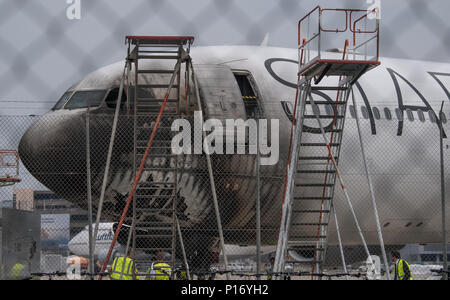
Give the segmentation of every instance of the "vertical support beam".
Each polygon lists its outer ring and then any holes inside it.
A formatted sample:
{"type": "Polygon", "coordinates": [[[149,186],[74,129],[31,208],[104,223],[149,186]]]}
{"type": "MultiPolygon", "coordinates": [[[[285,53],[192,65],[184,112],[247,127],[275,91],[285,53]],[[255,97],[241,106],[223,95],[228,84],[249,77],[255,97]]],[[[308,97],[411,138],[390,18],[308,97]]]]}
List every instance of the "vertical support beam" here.
{"type": "MultiPolygon", "coordinates": [[[[138,120],[137,110],[138,100],[138,89],[139,81],[138,83],[139,75],[139,48],[140,44],[138,40],[133,51],[135,54],[135,82],[133,110],[134,129],[133,136],[133,172],[135,179],[138,171],[136,166],[137,162],[137,146],[138,120]]],[[[133,262],[136,251],[136,227],[134,226],[131,230],[131,234],[133,235],[132,242],[132,256],[133,262]]],[[[136,197],[133,192],[132,204],[133,202],[132,211],[132,219],[134,224],[136,217],[136,197]]],[[[136,280],[136,264],[133,264],[132,272],[133,276],[133,280],[136,280]]],[[[136,187],[139,183],[139,178],[136,182],[136,187]]]]}
{"type": "Polygon", "coordinates": [[[191,280],[189,266],[186,253],[185,250],[184,243],[181,230],[177,216],[175,213],[175,218],[178,234],[183,257],[184,263],[185,263],[186,271],[187,276],[188,280],[191,280]]]}
{"type": "MultiPolygon", "coordinates": [[[[343,266],[343,272],[347,274],[348,272],[346,264],[345,256],[343,248],[342,240],[341,238],[339,224],[336,211],[334,205],[332,205],[331,208],[332,211],[335,219],[335,222],[337,235],[341,259],[343,266]]],[[[345,277],[348,279],[348,276],[345,277]]]]}
{"type": "MultiPolygon", "coordinates": [[[[128,53],[120,85],[118,99],[117,98],[115,113],[112,128],[106,163],[103,179],[99,201],[96,218],[96,223],[94,229],[93,238],[96,239],[98,231],[102,210],[105,194],[107,182],[109,176],[109,172],[112,155],[114,145],[118,122],[120,110],[125,78],[126,77],[128,78],[130,71],[130,67],[129,56],[130,52],[128,47],[128,53]]],[[[92,250],[95,252],[95,242],[92,250]]]]}
{"type": "Polygon", "coordinates": [[[91,274],[90,277],[92,281],[94,278],[93,274],[94,272],[94,242],[95,240],[93,234],[93,226],[92,221],[93,217],[92,210],[92,202],[91,179],[91,174],[90,151],[90,109],[88,106],[86,113],[86,157],[87,179],[87,189],[88,211],[88,220],[89,226],[88,224],[89,234],[89,257],[88,272],[91,274]]]}
{"type": "MultiPolygon", "coordinates": [[[[383,257],[383,261],[385,265],[385,270],[388,270],[389,264],[387,258],[383,236],[380,221],[374,190],[370,174],[366,156],[365,151],[360,125],[358,111],[356,104],[355,96],[353,89],[351,89],[353,105],[355,108],[355,116],[359,138],[363,161],[365,167],[365,171],[369,187],[371,200],[374,212],[374,215],[376,222],[378,237],[383,257]]],[[[391,276],[390,272],[386,272],[388,280],[391,280],[391,276]]]]}
{"type": "Polygon", "coordinates": [[[441,191],[442,213],[442,228],[443,242],[442,240],[443,246],[443,272],[444,270],[443,276],[444,280],[448,280],[448,273],[446,273],[448,270],[447,247],[447,241],[446,218],[446,213],[445,190],[445,177],[444,164],[443,141],[444,137],[442,117],[443,115],[443,110],[444,102],[443,100],[441,107],[439,119],[440,121],[440,157],[441,179],[441,191]]]}
{"type": "Polygon", "coordinates": [[[260,146],[259,148],[260,139],[259,135],[260,131],[260,124],[259,120],[260,116],[258,111],[257,128],[258,128],[256,141],[257,145],[256,150],[257,148],[256,165],[256,186],[257,190],[256,197],[256,264],[257,280],[261,280],[261,198],[261,194],[260,171],[260,146]]]}
{"type": "MultiPolygon", "coordinates": [[[[210,182],[211,190],[213,198],[215,212],[220,242],[221,247],[224,258],[225,269],[228,271],[228,262],[226,253],[222,226],[221,221],[220,213],[216,191],[214,177],[212,167],[211,159],[208,153],[205,152],[207,163],[210,182]]],[[[200,112],[202,124],[204,122],[199,90],[198,82],[194,70],[193,65],[191,60],[190,67],[191,65],[191,70],[197,101],[198,108],[200,112]]],[[[227,280],[231,280],[229,272],[226,273],[227,280]]],[[[206,134],[204,130],[202,130],[204,140],[206,138],[206,134]]]]}
{"type": "MultiPolygon", "coordinates": [[[[280,226],[280,227],[273,271],[275,273],[279,273],[284,271],[286,254],[288,245],[288,238],[292,209],[291,207],[293,198],[295,174],[297,166],[299,146],[303,129],[303,117],[305,108],[305,104],[311,84],[310,80],[301,85],[298,85],[296,94],[292,124],[290,136],[290,142],[288,158],[288,163],[285,178],[280,226]]],[[[280,276],[275,277],[280,279],[280,276]]]]}

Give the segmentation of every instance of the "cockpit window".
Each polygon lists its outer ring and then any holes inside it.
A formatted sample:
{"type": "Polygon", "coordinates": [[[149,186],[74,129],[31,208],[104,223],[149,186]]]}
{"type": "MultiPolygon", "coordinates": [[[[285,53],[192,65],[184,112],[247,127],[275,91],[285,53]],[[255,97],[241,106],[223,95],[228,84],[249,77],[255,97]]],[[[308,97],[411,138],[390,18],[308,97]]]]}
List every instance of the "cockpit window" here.
{"type": "MultiPolygon", "coordinates": [[[[105,101],[108,108],[114,108],[116,107],[117,99],[118,101],[119,88],[113,88],[109,93],[105,101]]],[[[125,105],[127,100],[126,91],[124,88],[122,95],[121,104],[121,110],[125,105]]]]}
{"type": "Polygon", "coordinates": [[[102,90],[100,91],[81,91],[75,92],[75,93],[70,99],[64,107],[66,109],[75,109],[89,107],[99,107],[102,102],[106,93],[106,91],[102,90]]]}
{"type": "Polygon", "coordinates": [[[53,108],[53,110],[58,110],[62,108],[66,103],[70,97],[72,95],[73,91],[69,91],[69,92],[64,93],[53,108]]]}

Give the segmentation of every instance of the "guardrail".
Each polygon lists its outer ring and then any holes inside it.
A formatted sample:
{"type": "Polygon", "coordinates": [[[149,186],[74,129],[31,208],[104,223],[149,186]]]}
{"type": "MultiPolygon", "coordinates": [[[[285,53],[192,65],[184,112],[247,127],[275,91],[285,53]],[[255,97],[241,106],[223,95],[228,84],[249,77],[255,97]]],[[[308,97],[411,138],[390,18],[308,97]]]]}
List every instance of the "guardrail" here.
{"type": "MultiPolygon", "coordinates": [[[[337,9],[321,8],[321,6],[317,6],[302,18],[298,23],[298,46],[300,61],[300,67],[305,65],[314,60],[324,58],[329,52],[322,50],[322,43],[323,33],[334,33],[339,34],[342,38],[337,45],[342,45],[346,39],[351,39],[353,48],[348,48],[346,52],[353,55],[352,60],[356,60],[356,56],[365,56],[362,60],[371,61],[379,61],[379,19],[372,16],[378,16],[379,10],[377,7],[371,10],[351,9],[337,9]],[[334,28],[327,28],[323,25],[326,12],[336,13],[340,13],[345,16],[345,23],[343,22],[334,28]],[[375,55],[369,59],[369,50],[375,50],[375,55]],[[375,41],[376,45],[369,49],[369,42],[375,41]],[[314,50],[317,50],[317,55],[311,59],[311,56],[314,50]],[[363,35],[362,43],[357,44],[357,40],[363,35]],[[356,52],[364,46],[364,53],[356,52]],[[367,28],[368,23],[372,23],[373,29],[367,28]],[[312,43],[316,43],[316,49],[312,49],[312,43]],[[306,30],[306,36],[302,34],[302,30],[306,30]],[[361,25],[364,20],[364,29],[361,25]],[[364,39],[368,34],[370,36],[364,39]]],[[[343,60],[349,60],[349,56],[347,55],[343,60]]],[[[340,52],[339,48],[336,48],[337,52],[340,52]]]]}

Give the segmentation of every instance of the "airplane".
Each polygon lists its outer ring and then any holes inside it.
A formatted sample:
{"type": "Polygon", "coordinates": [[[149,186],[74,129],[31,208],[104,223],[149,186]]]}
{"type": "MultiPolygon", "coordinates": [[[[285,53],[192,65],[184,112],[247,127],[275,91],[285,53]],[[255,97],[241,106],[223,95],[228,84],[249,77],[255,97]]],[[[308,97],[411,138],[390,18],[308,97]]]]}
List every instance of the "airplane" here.
{"type": "MultiPolygon", "coordinates": [[[[94,255],[95,259],[101,263],[103,263],[106,258],[106,256],[112,242],[114,234],[114,229],[117,224],[113,222],[101,222],[99,225],[99,229],[96,240],[94,255]]],[[[78,257],[89,258],[89,230],[87,225],[82,231],[77,234],[69,241],[68,246],[70,253],[78,257]]],[[[255,258],[256,246],[236,245],[225,245],[227,256],[230,261],[248,258],[255,258]]],[[[109,263],[112,263],[113,258],[117,255],[123,254],[125,251],[124,245],[116,244],[114,247],[109,263]]],[[[275,246],[264,246],[261,250],[261,255],[267,255],[275,252],[275,246]]],[[[223,257],[223,253],[221,251],[221,259],[223,257]]]]}
{"type": "MultiPolygon", "coordinates": [[[[106,258],[109,249],[114,235],[113,228],[114,222],[109,222],[107,223],[99,223],[99,228],[97,236],[95,240],[95,246],[94,257],[96,257],[98,261],[103,262],[106,258]]],[[[69,241],[68,246],[69,251],[74,255],[85,258],[89,258],[90,253],[89,248],[89,230],[87,225],[82,231],[77,234],[69,241]]],[[[113,255],[111,255],[110,262],[111,263],[116,254],[125,252],[125,247],[119,244],[115,244],[113,251],[113,255]]]]}
{"type": "MultiPolygon", "coordinates": [[[[381,57],[381,65],[359,79],[354,89],[364,135],[385,243],[392,248],[411,243],[435,243],[441,241],[439,147],[440,124],[437,120],[441,102],[450,100],[450,63],[398,59],[381,57]]],[[[222,120],[254,117],[254,107],[246,104],[242,97],[257,96],[256,102],[265,119],[279,119],[280,156],[277,164],[262,167],[262,181],[261,219],[263,229],[262,244],[272,246],[276,244],[280,218],[283,177],[286,165],[292,114],[296,90],[298,63],[298,49],[257,46],[210,46],[192,48],[190,53],[200,86],[205,93],[205,73],[220,79],[213,88],[223,92],[221,97],[210,94],[204,112],[207,117],[222,120]]],[[[93,204],[96,212],[115,106],[124,63],[118,62],[92,72],[68,89],[50,111],[37,119],[27,130],[20,141],[19,152],[24,165],[33,176],[52,191],[78,206],[86,208],[85,129],[85,117],[89,105],[91,118],[91,134],[96,140],[91,144],[93,204]]],[[[224,177],[216,182],[224,230],[225,244],[255,245],[254,225],[255,217],[255,184],[252,161],[247,155],[222,156],[227,170],[218,170],[224,177]],[[244,230],[247,234],[236,234],[236,230],[244,230]]],[[[203,268],[211,264],[220,251],[215,233],[205,234],[205,228],[216,229],[213,205],[206,179],[187,171],[178,178],[180,200],[184,205],[179,217],[182,228],[190,228],[185,238],[185,246],[193,268],[203,268]]],[[[341,170],[349,191],[367,243],[375,248],[379,245],[364,168],[362,162],[353,106],[350,99],[340,163],[341,170]]],[[[127,119],[127,104],[121,108],[121,119],[114,153],[105,198],[105,218],[111,222],[118,221],[132,181],[132,118],[127,119]]],[[[352,217],[345,203],[344,196],[337,185],[334,200],[345,245],[355,246],[362,245],[352,217]]],[[[330,223],[328,244],[335,247],[338,243],[335,227],[330,223]]],[[[332,100],[336,94],[325,93],[314,95],[323,100],[332,100]]],[[[159,65],[147,65],[146,68],[169,68],[162,61],[159,65]]],[[[450,131],[449,124],[444,119],[443,128],[447,135],[450,131]]],[[[332,85],[331,78],[324,78],[324,84],[332,85]]],[[[445,157],[448,162],[449,152],[445,150],[445,157]]],[[[327,113],[327,107],[322,107],[323,112],[327,113]]],[[[123,244],[127,241],[118,239],[123,244]]]]}

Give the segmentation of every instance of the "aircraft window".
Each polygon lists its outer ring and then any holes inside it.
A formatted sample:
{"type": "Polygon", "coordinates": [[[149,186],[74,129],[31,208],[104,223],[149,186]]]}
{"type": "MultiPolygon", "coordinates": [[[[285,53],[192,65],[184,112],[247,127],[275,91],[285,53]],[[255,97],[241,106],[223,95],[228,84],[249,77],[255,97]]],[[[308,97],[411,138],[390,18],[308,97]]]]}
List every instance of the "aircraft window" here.
{"type": "Polygon", "coordinates": [[[436,123],[436,117],[433,111],[429,110],[431,111],[428,111],[429,117],[432,123],[436,123]]]}
{"type": "Polygon", "coordinates": [[[414,120],[414,115],[412,111],[413,110],[407,109],[406,112],[407,112],[407,116],[409,120],[409,121],[413,122],[414,120]]]}
{"type": "MultiPolygon", "coordinates": [[[[116,106],[117,101],[119,92],[119,88],[113,88],[109,93],[105,101],[108,108],[113,108],[113,110],[116,106]]],[[[121,110],[126,104],[127,98],[125,89],[124,89],[122,94],[121,105],[121,110]]]]}
{"type": "Polygon", "coordinates": [[[240,89],[242,96],[246,113],[247,118],[257,118],[259,111],[259,103],[258,105],[259,100],[258,96],[253,87],[249,79],[250,74],[234,74],[236,80],[240,89]]]}
{"type": "Polygon", "coordinates": [[[361,106],[361,111],[364,118],[364,119],[368,119],[369,117],[368,111],[366,107],[365,106],[361,106]]]}
{"type": "Polygon", "coordinates": [[[376,120],[380,120],[381,117],[379,109],[376,107],[375,106],[372,110],[375,118],[376,120]]]}
{"type": "Polygon", "coordinates": [[[395,111],[397,118],[399,121],[403,120],[403,114],[402,110],[401,110],[398,108],[396,108],[395,111]]]}
{"type": "Polygon", "coordinates": [[[356,118],[356,114],[355,107],[352,105],[350,105],[350,111],[351,117],[355,119],[356,118]]]}
{"type": "Polygon", "coordinates": [[[389,108],[384,108],[384,110],[385,116],[387,120],[392,120],[392,116],[391,112],[389,108]]]}
{"type": "MultiPolygon", "coordinates": [[[[285,103],[287,111],[290,116],[293,116],[293,110],[294,112],[293,105],[291,102],[285,102],[286,104],[285,103]]],[[[306,108],[305,109],[306,111],[306,108]]]]}
{"type": "Polygon", "coordinates": [[[447,118],[444,112],[443,111],[441,115],[440,113],[440,118],[445,125],[447,122],[447,118]]]}
{"type": "Polygon", "coordinates": [[[418,110],[418,115],[419,119],[421,122],[425,122],[425,118],[424,113],[422,110],[418,110]]]}
{"type": "Polygon", "coordinates": [[[79,91],[74,94],[64,107],[66,109],[75,109],[87,107],[98,107],[102,102],[104,98],[106,91],[102,90],[100,91],[96,90],[98,91],[79,91]]]}
{"type": "Polygon", "coordinates": [[[62,97],[61,97],[53,108],[53,110],[58,110],[62,108],[66,103],[70,97],[72,95],[73,91],[69,91],[69,92],[64,93],[62,97]]]}

